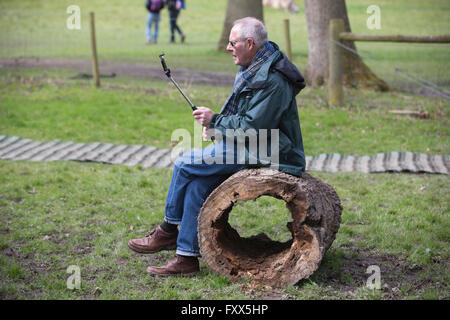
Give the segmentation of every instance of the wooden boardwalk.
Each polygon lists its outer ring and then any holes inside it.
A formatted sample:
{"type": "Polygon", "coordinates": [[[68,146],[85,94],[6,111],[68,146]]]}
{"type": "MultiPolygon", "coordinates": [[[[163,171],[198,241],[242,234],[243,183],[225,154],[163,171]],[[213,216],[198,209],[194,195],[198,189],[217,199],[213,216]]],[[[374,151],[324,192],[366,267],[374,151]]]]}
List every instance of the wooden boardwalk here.
{"type": "MultiPolygon", "coordinates": [[[[129,166],[141,166],[145,168],[169,168],[173,166],[175,159],[181,154],[177,149],[161,148],[142,145],[115,145],[107,143],[76,143],[57,140],[45,142],[40,142],[13,136],[0,135],[0,159],[35,161],[82,161],[124,165],[129,166]]],[[[389,153],[380,153],[369,156],[359,156],[335,154],[323,154],[306,157],[306,171],[347,172],[363,172],[367,173],[388,172],[405,172],[450,174],[450,155],[432,155],[409,152],[391,152],[389,153]]]]}

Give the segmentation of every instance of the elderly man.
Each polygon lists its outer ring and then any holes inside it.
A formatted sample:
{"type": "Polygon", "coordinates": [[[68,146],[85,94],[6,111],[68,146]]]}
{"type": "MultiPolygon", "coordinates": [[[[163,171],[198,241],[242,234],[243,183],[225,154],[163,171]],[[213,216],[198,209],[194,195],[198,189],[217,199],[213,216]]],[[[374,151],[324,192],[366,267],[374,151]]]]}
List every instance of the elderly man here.
{"type": "Polygon", "coordinates": [[[232,93],[224,104],[219,114],[215,114],[210,108],[200,107],[192,113],[196,119],[204,128],[203,136],[206,140],[211,130],[215,130],[215,136],[228,137],[202,150],[185,154],[176,160],[166,203],[164,222],[142,239],[131,239],[128,244],[131,249],[140,253],[153,253],[163,250],[176,250],[175,258],[168,261],[166,265],[160,267],[150,266],[146,269],[150,274],[163,276],[192,274],[199,271],[198,258],[200,254],[197,235],[197,218],[201,207],[208,196],[216,187],[234,173],[248,166],[271,166],[289,174],[300,176],[305,168],[305,160],[299,120],[295,97],[304,86],[304,79],[298,70],[279,49],[277,45],[267,40],[267,32],[262,22],[254,18],[247,17],[234,22],[229,38],[227,49],[232,55],[235,64],[240,67],[236,76],[232,93]],[[244,132],[252,131],[259,135],[260,130],[265,130],[265,138],[271,147],[273,140],[278,144],[272,151],[280,153],[270,162],[260,158],[258,152],[251,152],[248,140],[245,144],[244,152],[237,152],[236,136],[229,139],[230,132],[237,131],[244,132]],[[276,132],[276,138],[271,136],[276,132]]]}

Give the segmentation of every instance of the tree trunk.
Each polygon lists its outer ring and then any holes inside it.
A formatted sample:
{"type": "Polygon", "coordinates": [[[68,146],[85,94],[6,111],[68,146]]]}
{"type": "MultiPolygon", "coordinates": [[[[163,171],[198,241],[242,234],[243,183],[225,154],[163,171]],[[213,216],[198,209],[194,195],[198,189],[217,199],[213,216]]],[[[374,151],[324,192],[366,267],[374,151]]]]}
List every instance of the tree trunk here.
{"type": "Polygon", "coordinates": [[[332,187],[306,173],[300,178],[270,169],[245,169],[233,175],[213,191],[205,202],[200,212],[198,228],[199,242],[202,257],[207,266],[215,272],[223,275],[234,281],[242,277],[248,277],[256,284],[263,284],[275,287],[282,287],[296,283],[300,280],[309,277],[318,267],[326,251],[331,245],[334,240],[340,225],[342,207],[338,196],[332,187]],[[285,201],[286,207],[290,210],[293,221],[286,223],[292,235],[292,239],[284,243],[272,240],[264,234],[260,234],[247,238],[241,238],[237,231],[230,226],[228,218],[234,204],[238,201],[254,200],[263,195],[269,195],[285,201]]]}
{"type": "MultiPolygon", "coordinates": [[[[328,57],[329,49],[329,23],[330,19],[344,19],[345,32],[351,32],[345,0],[304,0],[305,11],[308,35],[308,62],[305,74],[307,83],[312,86],[319,86],[323,85],[328,76],[329,61],[328,57]]],[[[381,91],[385,91],[389,89],[388,85],[382,80],[377,77],[362,61],[358,55],[348,50],[343,49],[343,84],[351,87],[370,88],[381,91]]],[[[353,41],[341,41],[344,45],[356,51],[355,45],[353,41]]]]}
{"type": "Polygon", "coordinates": [[[263,21],[263,11],[262,0],[228,0],[227,4],[227,8],[225,20],[222,34],[217,47],[217,50],[225,50],[227,46],[232,25],[235,20],[246,17],[254,17],[262,21],[263,21]]]}

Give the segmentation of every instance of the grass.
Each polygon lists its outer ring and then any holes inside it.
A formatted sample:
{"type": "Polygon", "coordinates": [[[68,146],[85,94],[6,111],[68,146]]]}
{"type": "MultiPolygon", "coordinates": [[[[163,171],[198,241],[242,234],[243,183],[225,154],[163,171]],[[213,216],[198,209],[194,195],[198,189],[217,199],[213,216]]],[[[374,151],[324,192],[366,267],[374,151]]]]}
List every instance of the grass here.
{"type": "MultiPolygon", "coordinates": [[[[146,265],[164,264],[174,253],[166,252],[146,256],[132,253],[126,245],[130,238],[139,237],[161,222],[172,170],[70,162],[38,163],[0,160],[0,299],[405,299],[449,299],[449,244],[450,216],[448,176],[423,174],[312,173],[335,188],[343,204],[342,223],[333,245],[327,252],[318,270],[309,278],[283,289],[252,288],[246,280],[234,284],[222,276],[213,274],[202,261],[200,274],[190,278],[156,278],[145,274],[146,265]],[[382,290],[373,290],[366,288],[367,268],[372,265],[380,266],[382,290]],[[67,289],[67,268],[72,265],[80,266],[82,288],[74,290],[67,289]]],[[[194,132],[191,113],[179,93],[167,81],[145,80],[122,76],[103,80],[101,89],[92,89],[90,81],[67,79],[78,72],[73,70],[0,68],[0,133],[43,141],[57,139],[78,142],[106,142],[120,144],[143,144],[166,148],[172,146],[171,133],[179,127],[194,132]]],[[[121,1],[76,1],[82,11],[82,30],[69,32],[65,26],[67,15],[65,11],[71,1],[18,1],[5,0],[0,2],[0,58],[32,57],[89,59],[88,11],[95,11],[100,60],[139,61],[157,65],[157,55],[164,50],[173,66],[231,73],[236,71],[227,55],[214,50],[221,31],[226,1],[191,1],[181,15],[180,24],[188,36],[186,45],[169,45],[167,13],[162,14],[160,42],[157,46],[144,46],[145,11],[142,4],[134,6],[121,1]]],[[[346,104],[338,108],[328,108],[324,89],[306,88],[297,98],[306,154],[335,153],[359,155],[371,155],[379,152],[408,151],[432,154],[449,154],[448,100],[417,96],[397,92],[381,93],[346,89],[346,104]],[[432,117],[425,119],[388,114],[389,109],[427,110],[432,117]]],[[[382,30],[366,30],[367,9],[372,0],[347,1],[352,30],[357,33],[398,34],[446,34],[450,26],[448,1],[378,1],[382,16],[382,30]]],[[[428,79],[444,83],[448,78],[448,49],[444,46],[358,44],[358,49],[376,58],[365,62],[377,73],[399,67],[415,70],[428,79]]],[[[289,235],[285,226],[289,214],[283,202],[269,197],[263,197],[255,201],[237,203],[230,215],[230,222],[244,237],[264,232],[274,239],[285,240],[289,235]]],[[[281,10],[265,9],[265,20],[271,39],[285,47],[281,19],[290,18],[294,62],[301,68],[305,66],[307,57],[307,36],[304,15],[288,15],[281,10]]],[[[195,103],[218,110],[230,91],[229,87],[182,84],[195,103]]]]}
{"type": "MultiPolygon", "coordinates": [[[[81,9],[81,30],[69,30],[66,26],[69,16],[66,12],[67,6],[75,4],[69,0],[54,1],[32,0],[17,1],[5,0],[0,3],[0,57],[41,57],[90,59],[89,11],[94,11],[96,15],[96,26],[98,53],[101,60],[139,61],[159,66],[158,53],[165,52],[173,67],[184,67],[233,74],[237,68],[230,68],[230,56],[214,50],[221,35],[226,6],[226,0],[198,0],[189,2],[187,8],[180,14],[179,23],[187,36],[187,44],[169,45],[169,22],[167,10],[162,12],[159,41],[157,46],[144,46],[146,13],[142,3],[131,3],[115,0],[111,1],[101,0],[96,1],[80,0],[76,3],[81,9]]],[[[396,1],[380,0],[375,3],[380,7],[381,17],[381,30],[368,30],[366,22],[369,16],[366,11],[369,6],[375,4],[370,0],[346,1],[352,31],[356,33],[428,35],[447,34],[450,29],[448,14],[450,7],[448,1],[442,0],[421,1],[401,0],[396,1]],[[414,23],[403,23],[403,21],[414,21],[414,23]]],[[[448,87],[446,72],[449,68],[448,45],[431,45],[368,43],[358,42],[357,46],[360,52],[376,59],[365,61],[373,70],[389,83],[401,82],[402,86],[407,82],[394,71],[396,67],[406,69],[442,86],[448,87]]],[[[289,19],[294,63],[302,70],[306,65],[308,52],[306,23],[302,1],[297,1],[301,12],[295,15],[271,8],[264,8],[264,18],[269,34],[270,39],[279,44],[282,49],[286,47],[282,19],[289,19]]]]}
{"type": "MultiPolygon", "coordinates": [[[[299,284],[277,291],[249,287],[246,281],[232,283],[225,278],[214,274],[201,262],[201,273],[197,277],[160,279],[148,276],[145,271],[147,265],[164,263],[173,253],[166,252],[145,256],[135,254],[128,249],[126,243],[130,238],[141,236],[162,221],[165,201],[171,175],[171,169],[144,169],[71,162],[39,163],[17,162],[1,160],[0,165],[0,275],[1,279],[0,296],[4,299],[251,299],[255,298],[296,299],[444,299],[449,297],[448,249],[450,225],[448,199],[448,176],[439,175],[336,173],[313,173],[337,190],[344,208],[340,231],[317,272],[299,284]],[[380,265],[383,290],[369,290],[365,284],[369,275],[365,273],[369,265],[380,265]],[[69,290],[66,286],[67,268],[72,265],[80,266],[81,290],[69,290]]],[[[72,70],[5,69],[0,70],[0,133],[42,140],[57,139],[85,142],[100,141],[131,144],[151,144],[169,148],[171,132],[180,127],[193,131],[191,115],[178,93],[165,82],[151,82],[151,89],[147,80],[118,77],[104,82],[102,89],[92,89],[89,82],[67,80],[72,70]]],[[[323,91],[319,89],[307,89],[298,96],[299,109],[307,155],[325,152],[336,152],[352,154],[368,154],[397,150],[448,154],[448,121],[445,100],[394,93],[385,94],[350,90],[348,103],[341,108],[327,108],[323,91]],[[386,105],[427,110],[432,114],[430,120],[388,115],[386,105]]],[[[263,197],[255,201],[238,203],[231,213],[230,222],[244,237],[264,232],[274,239],[282,241],[290,238],[285,225],[290,218],[283,202],[272,198],[263,197]]],[[[189,91],[205,105],[217,105],[225,98],[229,88],[190,85],[189,91]]]]}
{"type": "Polygon", "coordinates": [[[2,175],[6,180],[1,189],[2,231],[2,250],[10,248],[13,256],[1,255],[1,272],[2,282],[0,291],[2,298],[36,298],[45,299],[90,298],[97,287],[102,289],[99,298],[180,299],[193,299],[203,297],[223,298],[228,297],[242,298],[237,285],[213,275],[205,267],[198,279],[171,279],[163,280],[145,275],[145,266],[149,263],[158,263],[168,258],[172,254],[166,253],[141,257],[127,248],[125,239],[140,235],[161,221],[163,206],[171,174],[170,170],[156,170],[142,171],[136,168],[112,167],[66,163],[30,164],[24,163],[2,162],[2,175]],[[66,272],[68,265],[78,265],[81,270],[82,285],[80,291],[71,291],[66,288],[66,281],[69,276],[66,272]],[[20,182],[14,179],[16,175],[21,177],[20,182]],[[192,287],[192,291],[185,290],[192,287]]]}
{"type": "MultiPolygon", "coordinates": [[[[142,235],[163,219],[163,208],[171,174],[169,169],[142,170],[138,168],[64,162],[44,163],[10,162],[1,160],[0,173],[4,180],[0,187],[1,280],[0,293],[1,298],[26,299],[243,299],[263,296],[296,299],[317,299],[432,298],[439,299],[448,298],[448,246],[449,212],[444,200],[448,193],[448,180],[447,176],[392,174],[369,175],[354,173],[339,174],[319,173],[313,174],[335,187],[344,205],[341,228],[332,247],[327,253],[318,271],[310,278],[290,287],[274,292],[263,288],[249,292],[244,282],[232,283],[222,276],[214,275],[202,262],[200,275],[190,278],[158,278],[147,275],[145,269],[148,264],[163,264],[173,253],[165,252],[146,256],[133,253],[125,246],[128,239],[142,235]],[[380,292],[365,289],[366,270],[369,265],[380,265],[383,288],[380,292]],[[68,290],[65,283],[70,275],[66,271],[70,265],[80,266],[81,290],[68,290]]],[[[238,226],[243,235],[265,232],[276,239],[283,223],[284,204],[269,198],[263,198],[236,207],[231,214],[231,223],[238,226]],[[260,221],[274,219],[274,223],[254,223],[256,212],[260,221]]]]}
{"type": "MultiPolygon", "coordinates": [[[[171,146],[171,133],[178,128],[185,128],[193,135],[194,125],[190,109],[173,85],[164,82],[133,79],[126,77],[105,80],[101,89],[92,88],[89,81],[67,79],[74,72],[68,71],[51,71],[35,69],[2,68],[0,72],[0,133],[39,140],[63,139],[78,142],[93,142],[98,141],[119,144],[144,144],[167,148],[171,146]]],[[[334,153],[362,155],[394,151],[408,151],[441,154],[448,154],[450,126],[447,115],[448,104],[445,99],[421,97],[399,93],[379,94],[367,91],[347,90],[346,95],[346,105],[341,108],[327,108],[326,93],[321,89],[306,88],[297,98],[303,135],[306,154],[334,153]],[[388,114],[389,109],[403,109],[424,110],[430,112],[432,118],[424,119],[388,114]]],[[[231,88],[202,86],[190,84],[186,90],[197,105],[209,106],[218,113],[231,88]]]]}

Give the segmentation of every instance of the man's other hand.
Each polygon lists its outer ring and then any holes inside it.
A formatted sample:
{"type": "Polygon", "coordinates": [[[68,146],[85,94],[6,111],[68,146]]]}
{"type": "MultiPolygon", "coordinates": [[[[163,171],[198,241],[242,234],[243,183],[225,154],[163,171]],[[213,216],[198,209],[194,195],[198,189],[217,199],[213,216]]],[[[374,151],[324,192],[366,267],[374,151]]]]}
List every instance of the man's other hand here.
{"type": "Polygon", "coordinates": [[[210,130],[208,128],[204,127],[203,126],[202,138],[203,136],[203,141],[209,141],[211,136],[210,134],[210,130]]]}
{"type": "Polygon", "coordinates": [[[214,114],[214,113],[211,109],[204,107],[198,107],[193,113],[194,118],[203,126],[205,127],[209,127],[209,125],[214,114]]]}

